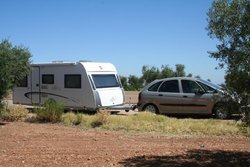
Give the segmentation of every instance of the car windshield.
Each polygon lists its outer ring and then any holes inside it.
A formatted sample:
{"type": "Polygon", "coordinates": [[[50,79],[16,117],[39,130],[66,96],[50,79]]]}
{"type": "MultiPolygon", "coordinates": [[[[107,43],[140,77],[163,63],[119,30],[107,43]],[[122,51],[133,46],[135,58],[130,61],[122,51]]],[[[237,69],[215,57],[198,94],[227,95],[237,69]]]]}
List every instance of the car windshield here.
{"type": "Polygon", "coordinates": [[[206,84],[211,87],[217,89],[221,90],[224,89],[220,86],[216,84],[203,80],[201,79],[199,79],[197,80],[205,84],[206,84]]]}
{"type": "Polygon", "coordinates": [[[104,74],[100,75],[102,74],[93,74],[92,77],[96,88],[105,88],[116,87],[120,87],[119,82],[115,74],[108,74],[102,75],[104,74]]]}

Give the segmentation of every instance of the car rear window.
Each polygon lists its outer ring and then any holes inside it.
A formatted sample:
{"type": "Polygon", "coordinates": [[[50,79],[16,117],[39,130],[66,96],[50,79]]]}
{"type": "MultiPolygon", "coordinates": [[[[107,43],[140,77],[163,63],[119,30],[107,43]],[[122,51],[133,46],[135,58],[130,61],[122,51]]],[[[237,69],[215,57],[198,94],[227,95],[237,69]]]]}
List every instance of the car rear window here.
{"type": "Polygon", "coordinates": [[[157,91],[160,85],[163,81],[160,81],[154,84],[148,88],[148,91],[157,91]]]}

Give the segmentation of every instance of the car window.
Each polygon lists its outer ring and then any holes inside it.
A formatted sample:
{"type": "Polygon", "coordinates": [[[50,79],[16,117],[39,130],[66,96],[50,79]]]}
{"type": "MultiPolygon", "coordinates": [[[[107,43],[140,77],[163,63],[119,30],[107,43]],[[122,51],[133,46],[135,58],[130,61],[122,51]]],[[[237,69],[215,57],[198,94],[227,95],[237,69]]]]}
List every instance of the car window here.
{"type": "Polygon", "coordinates": [[[166,92],[179,93],[179,89],[178,80],[169,80],[171,81],[166,81],[160,86],[159,91],[160,92],[166,92]]]}
{"type": "Polygon", "coordinates": [[[216,90],[211,87],[205,84],[198,81],[198,82],[203,88],[207,93],[214,93],[215,91],[216,90]]]}
{"type": "Polygon", "coordinates": [[[160,85],[163,81],[160,81],[154,84],[148,88],[148,91],[157,91],[160,85]]]}
{"type": "Polygon", "coordinates": [[[181,81],[183,92],[184,93],[195,93],[199,91],[197,90],[202,90],[202,89],[195,81],[187,80],[183,80],[181,81]]]}

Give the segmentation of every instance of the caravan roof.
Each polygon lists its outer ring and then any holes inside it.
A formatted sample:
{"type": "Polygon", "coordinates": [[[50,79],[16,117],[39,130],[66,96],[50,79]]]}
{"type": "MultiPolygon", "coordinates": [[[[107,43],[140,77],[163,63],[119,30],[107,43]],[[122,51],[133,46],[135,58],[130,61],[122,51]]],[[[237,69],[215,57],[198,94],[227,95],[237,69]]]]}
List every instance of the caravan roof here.
{"type": "Polygon", "coordinates": [[[39,63],[35,63],[31,65],[34,66],[54,66],[71,65],[75,65],[80,64],[84,67],[87,72],[101,72],[99,71],[106,72],[112,72],[116,71],[116,69],[114,65],[110,63],[97,62],[85,61],[72,62],[60,61],[51,61],[53,62],[39,63]]]}

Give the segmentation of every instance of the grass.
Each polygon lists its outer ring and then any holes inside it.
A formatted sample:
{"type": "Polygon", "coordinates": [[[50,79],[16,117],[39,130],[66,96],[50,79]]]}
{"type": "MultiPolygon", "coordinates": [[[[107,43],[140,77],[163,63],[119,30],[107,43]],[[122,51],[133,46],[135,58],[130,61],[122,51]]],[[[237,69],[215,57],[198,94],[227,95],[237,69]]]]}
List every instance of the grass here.
{"type": "Polygon", "coordinates": [[[53,123],[60,122],[64,111],[64,107],[63,104],[59,103],[58,103],[53,99],[49,99],[47,100],[46,100],[43,106],[44,107],[38,107],[35,109],[36,115],[37,113],[36,119],[41,122],[49,122],[53,123]]]}
{"type": "Polygon", "coordinates": [[[168,116],[157,115],[147,112],[141,112],[135,115],[122,116],[120,115],[111,115],[107,112],[100,112],[95,115],[89,115],[69,113],[64,114],[62,121],[65,125],[76,125],[76,124],[85,129],[97,128],[106,130],[119,131],[121,130],[124,131],[140,133],[158,133],[164,135],[215,135],[220,136],[224,135],[229,136],[246,136],[250,137],[250,126],[241,126],[243,124],[236,121],[219,120],[211,119],[193,119],[189,118],[181,119],[166,117],[168,116]]]}
{"type": "Polygon", "coordinates": [[[61,122],[67,126],[76,126],[80,127],[84,129],[90,129],[97,128],[102,130],[121,131],[125,131],[135,133],[146,133],[164,135],[206,135],[229,136],[245,136],[250,137],[250,129],[249,125],[238,121],[230,120],[202,119],[183,118],[181,119],[175,118],[171,118],[166,116],[160,115],[156,115],[149,112],[141,112],[137,114],[124,116],[120,115],[111,115],[109,111],[100,111],[94,115],[89,115],[77,113],[70,112],[63,114],[63,106],[59,104],[52,100],[48,100],[45,104],[43,108],[36,109],[36,113],[29,118],[27,109],[26,109],[20,105],[16,106],[7,107],[0,112],[0,119],[7,121],[33,120],[29,122],[53,122],[51,123],[61,122]]]}
{"type": "Polygon", "coordinates": [[[5,121],[21,121],[26,119],[28,115],[28,110],[24,107],[20,105],[16,105],[14,106],[6,106],[6,108],[2,109],[0,114],[0,118],[5,121]]]}

